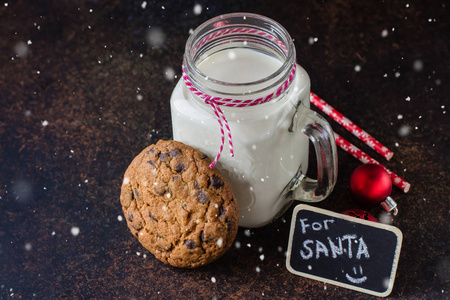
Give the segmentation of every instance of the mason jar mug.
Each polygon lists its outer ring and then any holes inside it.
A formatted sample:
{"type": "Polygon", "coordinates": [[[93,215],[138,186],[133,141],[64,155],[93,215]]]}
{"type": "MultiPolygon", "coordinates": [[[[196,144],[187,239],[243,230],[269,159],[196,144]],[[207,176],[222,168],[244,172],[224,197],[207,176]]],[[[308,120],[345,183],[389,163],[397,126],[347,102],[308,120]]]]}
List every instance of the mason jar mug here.
{"type": "Polygon", "coordinates": [[[287,31],[278,23],[264,16],[245,13],[232,13],[214,18],[199,26],[187,40],[183,62],[183,75],[177,84],[171,96],[171,110],[173,138],[195,148],[211,157],[211,167],[216,167],[230,184],[239,205],[240,215],[239,225],[245,227],[260,227],[272,221],[282,214],[294,200],[316,202],[325,199],[333,189],[337,178],[337,154],[333,131],[325,120],[310,109],[310,79],[305,70],[296,63],[296,54],[293,42],[287,31]],[[313,144],[317,160],[317,179],[311,179],[306,174],[308,169],[309,141],[313,144]]]}

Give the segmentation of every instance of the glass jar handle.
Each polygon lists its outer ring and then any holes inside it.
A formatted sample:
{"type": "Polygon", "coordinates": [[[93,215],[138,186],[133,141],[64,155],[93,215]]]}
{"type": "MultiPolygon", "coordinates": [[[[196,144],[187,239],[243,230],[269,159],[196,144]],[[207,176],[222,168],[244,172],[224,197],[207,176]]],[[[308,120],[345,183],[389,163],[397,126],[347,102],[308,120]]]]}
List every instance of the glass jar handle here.
{"type": "Polygon", "coordinates": [[[295,131],[299,130],[308,137],[313,144],[317,159],[317,179],[311,179],[301,172],[298,172],[289,185],[292,199],[308,202],[317,202],[323,200],[330,194],[333,189],[337,179],[337,173],[338,169],[337,162],[337,150],[333,130],[327,121],[322,117],[302,104],[300,104],[295,117],[297,123],[293,129],[295,131]]]}

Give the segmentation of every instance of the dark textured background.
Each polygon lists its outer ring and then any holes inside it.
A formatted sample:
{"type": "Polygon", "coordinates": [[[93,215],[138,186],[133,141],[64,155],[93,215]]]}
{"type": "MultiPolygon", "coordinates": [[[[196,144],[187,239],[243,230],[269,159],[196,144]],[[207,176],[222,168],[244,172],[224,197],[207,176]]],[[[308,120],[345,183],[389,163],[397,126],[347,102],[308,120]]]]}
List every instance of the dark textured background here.
{"type": "MultiPolygon", "coordinates": [[[[172,90],[181,73],[180,68],[184,46],[190,30],[216,15],[236,11],[260,13],[276,20],[286,27],[295,41],[298,62],[306,69],[312,79],[312,90],[395,152],[394,158],[388,163],[330,119],[335,130],[412,184],[411,192],[405,194],[394,186],[392,197],[398,202],[400,213],[391,223],[403,232],[404,238],[392,299],[449,299],[449,291],[449,163],[449,46],[450,18],[447,1],[236,1],[149,1],[143,10],[141,1],[9,1],[1,0],[0,8],[0,299],[148,299],[152,298],[249,299],[363,299],[371,296],[292,275],[284,266],[292,208],[279,220],[263,228],[250,230],[240,229],[237,238],[241,248],[232,247],[219,261],[200,269],[182,270],[163,265],[141,246],[118,217],[122,215],[119,196],[123,173],[133,157],[149,144],[171,137],[169,98],[172,90]],[[155,48],[145,40],[149,27],[164,33],[163,43],[155,48]],[[174,70],[177,79],[166,79],[167,70],[174,70]],[[193,13],[195,3],[203,7],[200,16],[193,13]],[[74,236],[70,230],[79,227],[79,235],[74,236]]],[[[348,186],[350,174],[361,163],[339,149],[339,179],[331,196],[316,206],[339,212],[352,208],[365,208],[378,217],[382,211],[358,206],[351,197],[348,186]]]]}

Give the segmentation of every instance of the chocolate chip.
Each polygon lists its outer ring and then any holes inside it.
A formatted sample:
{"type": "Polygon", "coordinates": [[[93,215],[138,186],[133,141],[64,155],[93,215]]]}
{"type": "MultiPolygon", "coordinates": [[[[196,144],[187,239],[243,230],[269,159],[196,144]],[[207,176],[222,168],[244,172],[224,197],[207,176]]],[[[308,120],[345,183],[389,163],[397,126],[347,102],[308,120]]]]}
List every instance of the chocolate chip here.
{"type": "Polygon", "coordinates": [[[176,157],[181,154],[182,154],[181,150],[177,148],[176,149],[172,149],[169,153],[169,156],[172,157],[176,157]]]}
{"type": "Polygon", "coordinates": [[[202,154],[201,159],[204,160],[208,158],[208,156],[204,154],[202,154]]]}
{"type": "Polygon", "coordinates": [[[139,198],[140,196],[138,190],[135,188],[133,188],[133,191],[135,198],[139,198]]]}
{"type": "Polygon", "coordinates": [[[131,191],[127,193],[127,200],[131,201],[135,199],[134,196],[133,191],[132,193],[131,191]]]}
{"type": "Polygon", "coordinates": [[[208,202],[209,201],[209,197],[202,191],[199,191],[197,194],[198,201],[202,204],[204,204],[208,202]]]}
{"type": "Polygon", "coordinates": [[[204,232],[203,229],[200,233],[199,239],[200,237],[200,242],[203,243],[205,236],[204,237],[204,232]]]}
{"type": "Polygon", "coordinates": [[[167,154],[168,153],[161,153],[159,159],[161,160],[159,161],[166,162],[168,157],[167,154]]]}
{"type": "Polygon", "coordinates": [[[154,187],[154,191],[159,195],[164,195],[165,191],[165,189],[159,189],[156,187],[154,187]]]}
{"type": "Polygon", "coordinates": [[[154,161],[150,160],[146,162],[152,166],[152,167],[156,168],[156,163],[155,165],[154,161]]]}
{"type": "Polygon", "coordinates": [[[190,239],[186,239],[184,242],[185,246],[189,249],[194,249],[196,246],[195,241],[190,239]]]}
{"type": "Polygon", "coordinates": [[[224,183],[222,179],[216,175],[213,175],[211,180],[210,184],[213,188],[218,189],[222,187],[223,187],[224,183]]]}
{"type": "Polygon", "coordinates": [[[179,176],[174,176],[172,180],[174,181],[178,180],[179,176]]]}
{"type": "Polygon", "coordinates": [[[152,148],[148,150],[147,153],[148,154],[152,154],[156,151],[154,150],[156,149],[152,148]]]}
{"type": "Polygon", "coordinates": [[[198,184],[197,180],[194,180],[194,188],[197,189],[199,188],[199,184],[198,184]]]}
{"type": "Polygon", "coordinates": [[[181,173],[181,172],[185,171],[185,165],[182,163],[178,163],[180,164],[176,165],[175,170],[177,173],[181,173]]]}
{"type": "Polygon", "coordinates": [[[227,212],[223,207],[222,205],[219,209],[219,217],[226,215],[227,212]]]}
{"type": "Polygon", "coordinates": [[[136,226],[132,224],[130,224],[132,228],[133,228],[137,231],[140,231],[143,227],[143,226],[142,222],[139,222],[137,226],[136,226]]]}
{"type": "Polygon", "coordinates": [[[129,212],[128,210],[127,214],[127,218],[129,222],[133,222],[134,217],[132,212],[129,212]]]}
{"type": "Polygon", "coordinates": [[[164,236],[162,236],[158,234],[156,234],[156,237],[163,239],[165,239],[164,236]]]}
{"type": "Polygon", "coordinates": [[[233,222],[231,220],[227,220],[226,225],[227,223],[227,230],[230,232],[233,226],[233,222]]]}
{"type": "Polygon", "coordinates": [[[153,215],[150,211],[149,213],[149,217],[153,220],[157,222],[159,221],[153,216],[153,215]]]}
{"type": "Polygon", "coordinates": [[[154,191],[159,195],[164,195],[167,190],[167,186],[166,185],[164,182],[157,182],[154,187],[154,191]]]}

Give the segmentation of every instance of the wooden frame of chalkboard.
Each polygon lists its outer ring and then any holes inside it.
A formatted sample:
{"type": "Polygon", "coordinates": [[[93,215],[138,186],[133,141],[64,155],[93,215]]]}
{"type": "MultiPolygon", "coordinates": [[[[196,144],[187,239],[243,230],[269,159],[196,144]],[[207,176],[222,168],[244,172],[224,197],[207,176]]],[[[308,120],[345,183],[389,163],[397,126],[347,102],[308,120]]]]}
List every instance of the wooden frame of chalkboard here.
{"type": "Polygon", "coordinates": [[[335,285],[381,297],[386,297],[391,293],[393,286],[398,263],[403,236],[400,230],[393,226],[361,219],[302,204],[294,209],[292,220],[286,262],[286,267],[291,273],[335,285]]]}

